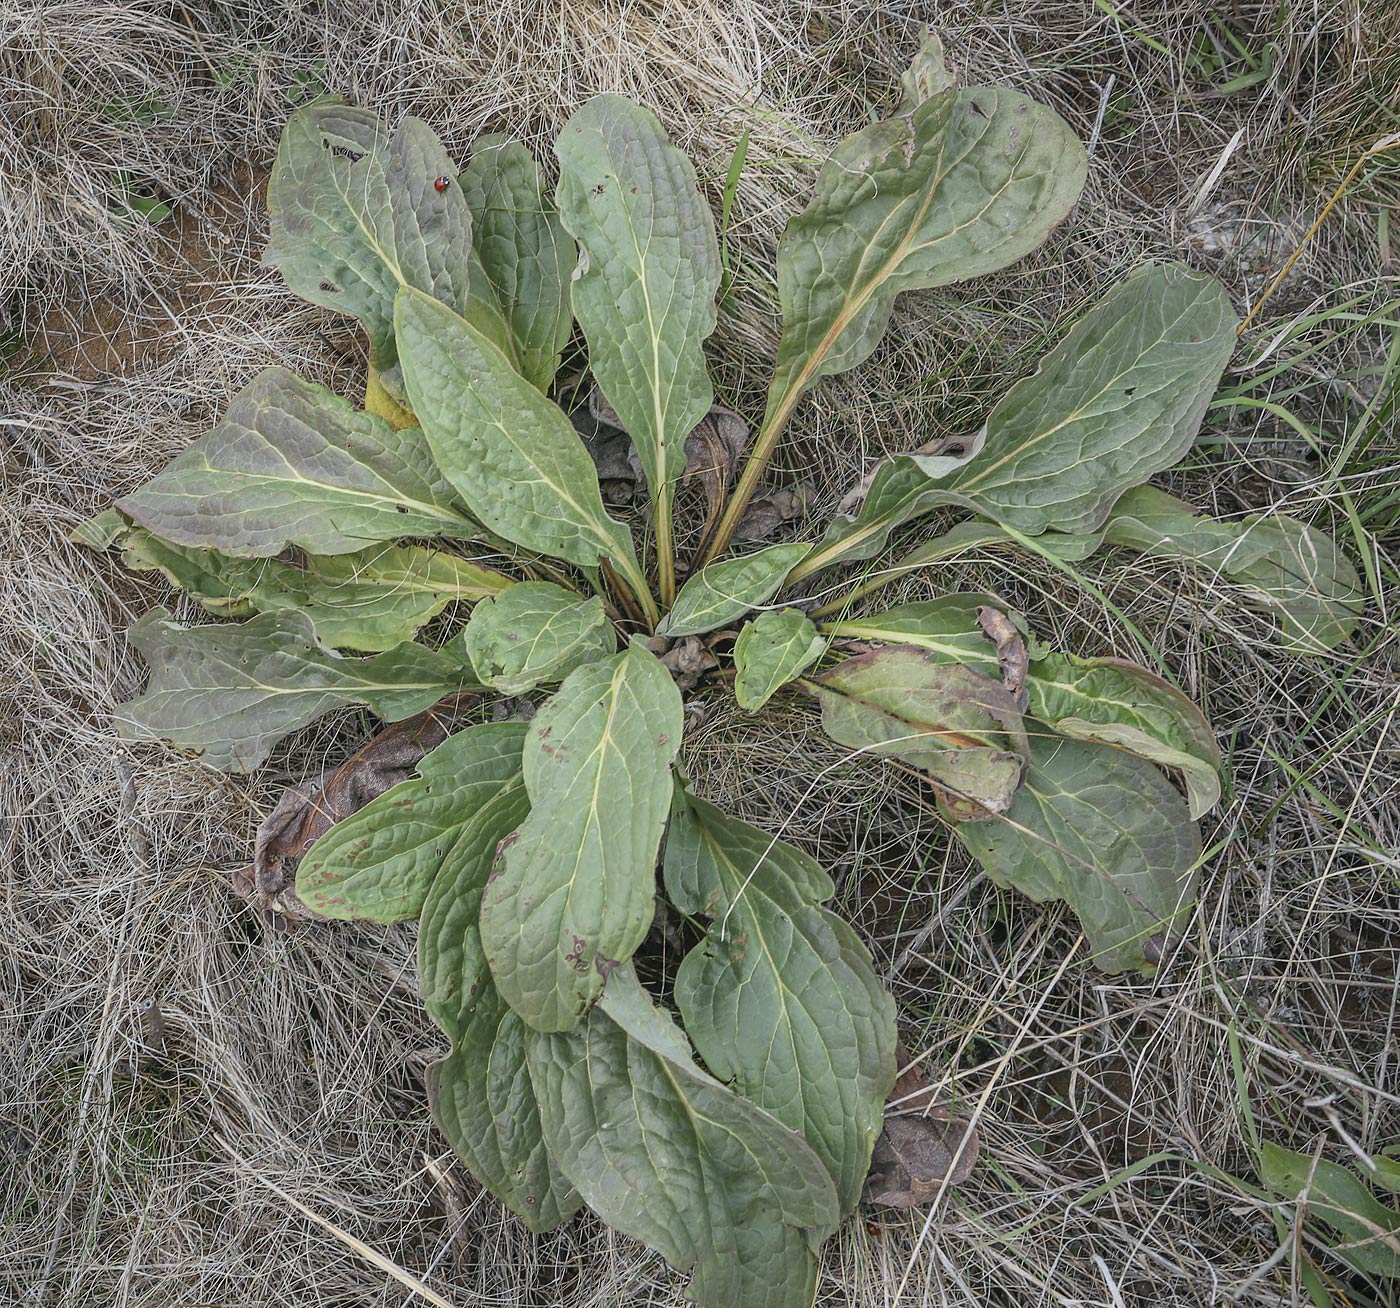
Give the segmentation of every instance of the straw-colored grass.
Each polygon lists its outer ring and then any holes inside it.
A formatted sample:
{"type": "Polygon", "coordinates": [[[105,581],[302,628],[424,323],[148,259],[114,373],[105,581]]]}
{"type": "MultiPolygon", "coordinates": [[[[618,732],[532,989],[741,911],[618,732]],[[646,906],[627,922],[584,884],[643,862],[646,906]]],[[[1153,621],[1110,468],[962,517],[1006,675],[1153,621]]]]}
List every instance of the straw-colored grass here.
{"type": "MultiPolygon", "coordinates": [[[[302,734],[252,780],[221,778],[175,752],[118,743],[109,713],[143,678],[122,631],[156,602],[194,616],[179,596],[67,543],[67,532],[204,432],[247,378],[272,361],[352,392],[364,360],[354,325],[299,303],[257,262],[266,229],[259,188],[287,112],[325,86],[384,113],[424,116],[460,157],[479,130],[513,130],[543,152],[566,115],[595,90],[621,90],[657,110],[718,200],[739,133],[753,132],[730,231],[737,276],[713,348],[725,401],[754,413],[774,340],[772,246],[827,147],[885,104],[922,19],[936,20],[967,79],[1011,83],[1054,105],[1093,146],[1092,178],[1074,221],[1033,260],[987,281],[905,300],[877,357],[816,391],[773,470],[812,483],[817,514],[832,506],[871,456],[969,426],[1091,295],[1145,255],[1180,257],[1218,273],[1247,310],[1361,151],[1395,128],[1399,21],[1388,5],[1024,0],[930,5],[679,0],[332,0],[304,5],[124,0],[0,0],[0,416],[4,478],[0,651],[0,1300],[13,1304],[361,1308],[439,1301],[467,1306],[680,1304],[682,1283],[656,1257],[587,1217],[537,1241],[457,1169],[428,1122],[420,1074],[440,1044],[413,991],[413,929],[336,926],[274,931],[227,889],[276,790],[342,755],[370,724],[349,713],[302,734]],[[141,216],[147,198],[173,207],[163,222],[141,216]]],[[[1305,1304],[1302,1270],[1317,1263],[1340,1305],[1394,1302],[1326,1253],[1327,1228],[1259,1200],[1252,1135],[1352,1163],[1400,1137],[1395,987],[1400,920],[1400,687],[1395,660],[1400,488],[1395,430],[1395,170],[1383,157],[1360,176],[1251,327],[1191,461],[1168,484],[1218,513],[1282,507],[1338,533],[1365,566],[1371,606],[1354,644],[1322,659],[1290,657],[1228,586],[1160,564],[1104,555],[1067,574],[1015,555],[979,554],[900,584],[909,596],[970,586],[998,588],[1066,649],[1158,660],[1209,712],[1228,760],[1227,800],[1204,824],[1209,858],[1188,951],[1152,983],[1104,977],[1089,966],[1072,915],[1001,892],[975,873],[901,774],[844,760],[795,698],[761,725],[715,701],[689,741],[689,765],[701,790],[818,853],[898,996],[905,1037],[959,1109],[979,1113],[985,1153],[973,1178],[928,1214],[870,1213],[831,1241],[819,1299],[824,1306],[1305,1304]]]]}

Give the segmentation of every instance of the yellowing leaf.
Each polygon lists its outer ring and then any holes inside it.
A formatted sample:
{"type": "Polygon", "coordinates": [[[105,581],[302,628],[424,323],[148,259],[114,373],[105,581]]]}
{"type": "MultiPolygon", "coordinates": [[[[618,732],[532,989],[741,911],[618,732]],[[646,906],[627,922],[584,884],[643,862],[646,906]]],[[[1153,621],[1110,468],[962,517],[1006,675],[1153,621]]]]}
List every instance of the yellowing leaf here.
{"type": "Polygon", "coordinates": [[[1027,752],[1026,731],[1014,698],[998,680],[972,668],[944,662],[931,653],[911,646],[890,646],[853,657],[807,682],[821,700],[823,728],[838,743],[880,756],[901,758],[930,775],[944,804],[954,817],[971,820],[1008,811],[1024,775],[1027,752]]]}

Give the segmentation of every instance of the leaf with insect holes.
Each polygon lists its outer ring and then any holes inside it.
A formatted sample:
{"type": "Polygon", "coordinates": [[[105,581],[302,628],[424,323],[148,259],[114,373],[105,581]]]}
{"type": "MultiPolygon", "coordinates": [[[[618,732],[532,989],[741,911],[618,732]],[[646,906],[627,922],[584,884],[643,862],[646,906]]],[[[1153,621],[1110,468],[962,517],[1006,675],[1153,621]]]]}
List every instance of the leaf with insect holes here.
{"type": "Polygon", "coordinates": [[[675,995],[687,1032],[713,1074],[793,1129],[801,1130],[835,1179],[843,1213],[852,1211],[858,1200],[895,1072],[894,1003],[872,966],[870,954],[847,923],[820,905],[834,893],[830,877],[805,853],[679,790],[674,801],[665,857],[665,883],[672,902],[682,912],[711,918],[707,937],[687,954],[676,976],[675,995]]]}
{"type": "MultiPolygon", "coordinates": [[[[1193,819],[1204,814],[1218,802],[1220,757],[1213,733],[1200,709],[1174,686],[1142,666],[1120,658],[1083,659],[1046,650],[1033,640],[1026,678],[1027,714],[1069,736],[1111,744],[1178,772],[1186,785],[1193,819]]],[[[978,611],[1003,608],[993,596],[956,592],[933,601],[910,603],[862,617],[823,624],[823,631],[840,638],[916,646],[938,661],[965,665],[994,676],[998,670],[997,652],[986,637],[978,611]]]]}
{"type": "Polygon", "coordinates": [[[539,1103],[545,1139],[560,1168],[594,1211],[612,1226],[658,1250],[674,1268],[693,1274],[686,1295],[701,1308],[811,1308],[817,1284],[817,1247],[840,1219],[837,1198],[828,1171],[801,1135],[695,1066],[683,1034],[641,989],[629,964],[622,966],[583,1027],[567,1033],[527,1034],[526,1058],[539,1103]]]}
{"type": "Polygon", "coordinates": [[[285,126],[268,184],[270,239],[263,262],[281,271],[291,289],[312,303],[359,317],[370,339],[372,364],[387,375],[398,360],[393,323],[394,300],[400,286],[413,286],[465,316],[498,345],[508,348],[506,325],[475,258],[471,242],[471,217],[462,189],[449,181],[455,169],[433,131],[420,120],[407,116],[392,136],[372,111],[324,102],[296,111],[285,126]]]}
{"type": "Polygon", "coordinates": [[[1201,845],[1199,831],[1180,795],[1153,765],[1123,750],[1038,730],[1030,735],[1031,759],[1025,781],[1005,817],[953,826],[954,832],[997,885],[1014,888],[1038,901],[1063,899],[1079,917],[1098,966],[1106,972],[1151,971],[1165,954],[1167,940],[1182,931],[1194,907],[1201,845]]]}
{"type": "Polygon", "coordinates": [[[572,287],[573,309],[588,342],[590,370],[639,452],[655,504],[668,504],[686,465],[685,439],[709,411],[714,393],[701,347],[715,327],[720,265],[713,216],[698,189],[694,166],[669,141],[655,115],[617,95],[601,95],[588,102],[566,122],[556,145],[561,174],[556,196],[563,221],[583,249],[572,287]]]}
{"type": "Polygon", "coordinates": [[[908,88],[927,97],[893,118],[873,124],[838,144],[817,178],[812,201],[788,226],[779,245],[778,270],[783,329],[768,407],[770,420],[819,378],[852,368],[869,356],[886,329],[898,293],[944,286],[984,275],[1016,261],[1042,244],[1075,204],[1086,178],[1086,151],[1069,126],[1050,109],[1006,88],[956,89],[944,71],[939,39],[930,33],[916,61],[916,76],[908,88]]]}
{"type": "Polygon", "coordinates": [[[1291,1151],[1265,1140],[1260,1149],[1260,1177],[1269,1189],[1297,1207],[1297,1220],[1319,1221],[1338,1235],[1321,1242],[1329,1252],[1361,1271],[1377,1277],[1400,1278],[1400,1212],[1381,1203],[1352,1171],[1324,1159],[1291,1151]]]}
{"type": "Polygon", "coordinates": [[[451,603],[476,601],[513,585],[510,578],[452,554],[416,546],[380,544],[348,554],[324,556],[306,555],[296,563],[273,559],[242,559],[217,551],[175,545],[121,520],[113,541],[122,548],[124,565],[133,571],[156,570],[218,616],[239,617],[258,612],[298,610],[310,618],[322,643],[335,647],[378,653],[413,637],[416,631],[451,603]]]}
{"type": "Polygon", "coordinates": [[[717,629],[770,600],[781,587],[788,574],[812,548],[806,542],[770,546],[753,553],[720,560],[710,564],[689,578],[678,595],[672,609],[657,629],[657,634],[672,638],[701,634],[717,629]]]}
{"type": "Polygon", "coordinates": [[[465,652],[482,683],[508,695],[520,695],[542,683],[561,681],[577,665],[615,653],[616,639],[599,597],[585,598],[549,582],[517,583],[475,608],[461,636],[465,652]]]}
{"type": "Polygon", "coordinates": [[[930,776],[948,813],[960,820],[978,819],[1009,810],[1024,775],[1028,750],[1025,726],[1014,698],[998,680],[976,669],[943,662],[930,652],[910,646],[888,646],[848,659],[805,683],[821,701],[823,729],[840,744],[879,756],[900,758],[930,776]]]}
{"type": "Polygon", "coordinates": [[[522,375],[542,392],[549,388],[572,330],[569,284],[578,249],[564,230],[553,203],[543,195],[538,165],[525,146],[500,135],[485,135],[476,139],[469,162],[459,178],[472,218],[471,244],[502,311],[514,347],[512,352],[522,375]]]}
{"type": "Polygon", "coordinates": [[[1103,526],[1121,494],[1179,461],[1190,447],[1234,345],[1237,321],[1219,281],[1175,264],[1143,266],[1086,312],[1032,374],[1011,386],[963,457],[898,455],[878,470],[858,514],[839,516],[802,569],[804,575],[838,561],[869,558],[883,548],[893,529],[943,503],[959,504],[1023,534],[1092,532],[1103,526]]]}
{"type": "Polygon", "coordinates": [[[779,688],[796,678],[820,657],[826,642],[806,615],[796,608],[763,612],[740,631],[734,647],[735,677],[734,687],[737,703],[751,713],[763,707],[779,688]]]}
{"type": "Polygon", "coordinates": [[[163,609],[149,612],[129,630],[128,638],[152,669],[146,693],[118,707],[115,716],[121,735],[132,740],[162,740],[198,752],[207,765],[226,771],[250,772],[264,762],[277,740],[337,707],[361,703],[389,722],[414,715],[449,694],[474,683],[461,663],[445,654],[407,642],[370,658],[344,658],[322,645],[308,617],[296,612],[265,613],[244,623],[185,627],[171,621],[163,609]]]}
{"type": "Polygon", "coordinates": [[[666,669],[639,644],[619,654],[575,669],[532,721],[524,749],[524,775],[533,808],[518,832],[504,844],[482,905],[481,935],[498,989],[529,1025],[544,1032],[574,1028],[603,989],[609,974],[639,946],[653,920],[656,858],[672,794],[671,764],[679,746],[682,728],[682,699],[666,669]]]}
{"type": "Polygon", "coordinates": [[[1141,487],[1122,497],[1104,528],[1103,539],[1110,544],[1124,546],[1158,557],[1175,559],[1204,574],[1223,577],[1243,590],[1246,604],[1275,616],[1285,648],[1302,653],[1321,653],[1349,639],[1364,608],[1362,587],[1355,570],[1331,537],[1285,514],[1252,515],[1231,523],[1200,516],[1186,503],[1152,487],[1141,487]]]}
{"type": "Polygon", "coordinates": [[[239,392],[212,433],[195,443],[136,491],[116,502],[121,513],[166,540],[185,546],[219,549],[241,557],[270,557],[293,545],[318,554],[350,553],[372,543],[407,537],[441,535],[472,537],[481,529],[454,502],[452,490],[437,469],[423,434],[415,428],[397,432],[377,417],[358,411],[323,387],[302,381],[283,368],[266,369],[239,392]]]}
{"type": "Polygon", "coordinates": [[[596,566],[602,556],[637,571],[631,539],[625,528],[609,518],[603,506],[595,469],[578,435],[562,411],[517,373],[506,356],[456,313],[417,291],[404,289],[397,300],[396,321],[408,393],[439,467],[488,529],[515,544],[586,567],[596,566]]]}

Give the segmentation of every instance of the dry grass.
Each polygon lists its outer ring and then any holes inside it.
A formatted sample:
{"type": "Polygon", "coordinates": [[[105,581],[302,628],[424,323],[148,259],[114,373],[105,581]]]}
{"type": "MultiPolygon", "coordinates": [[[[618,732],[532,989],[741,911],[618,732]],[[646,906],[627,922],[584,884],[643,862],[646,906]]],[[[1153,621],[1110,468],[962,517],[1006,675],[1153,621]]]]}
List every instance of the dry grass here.
{"type": "MultiPolygon", "coordinates": [[[[590,92],[621,89],[657,109],[717,192],[740,131],[754,129],[733,227],[739,274],[715,347],[725,397],[752,412],[773,337],[769,273],[774,238],[825,146],[885,101],[926,5],[579,1],[569,4],[359,0],[311,5],[0,0],[0,309],[20,346],[0,384],[5,479],[0,682],[5,901],[0,1046],[0,1300],[50,1305],[402,1305],[426,1300],[351,1244],[359,1239],[456,1306],[679,1304],[679,1283],[657,1259],[585,1218],[538,1242],[454,1170],[428,1124],[419,1075],[438,1045],[413,993],[411,929],[335,928],[270,933],[225,885],[278,784],[315,770],[365,730],[353,714],[304,734],[251,783],[217,777],[175,754],[116,743],[108,715],[143,677],[121,634],[145,607],[177,598],[65,543],[69,529],[202,433],[245,379],[273,360],[349,390],[363,357],[348,325],[296,302],[256,264],[264,229],[256,186],[291,104],[323,84],[384,112],[423,115],[460,156],[478,130],[514,130],[538,146],[590,92]],[[175,216],[153,225],[131,211],[141,195],[172,203],[175,216]]],[[[1088,967],[1072,916],[1001,893],[972,872],[898,775],[844,762],[793,703],[780,734],[715,705],[689,747],[702,789],[819,852],[898,995],[906,1034],[960,1105],[980,1112],[986,1155],[972,1180],[931,1214],[852,1222],[831,1245],[820,1301],[832,1305],[1299,1304],[1299,1261],[1319,1259],[1340,1303],[1392,1303],[1394,1291],[1353,1277],[1256,1197],[1249,1113],[1262,1137],[1343,1161],[1400,1137],[1395,1025],[1400,815],[1393,555],[1400,538],[1396,437],[1360,425],[1396,321],[1388,217],[1396,173],[1378,164],[1334,213],[1252,331],[1192,463],[1173,484],[1221,512],[1281,505],[1335,529],[1368,560],[1373,603],[1355,648],[1313,661],[1285,656],[1235,594],[1160,564],[1098,558],[1070,577],[1009,557],[973,556],[907,588],[998,587],[1068,648],[1160,659],[1217,724],[1230,768],[1227,801],[1205,824],[1210,861],[1189,949],[1153,983],[1109,980],[1088,967]],[[1362,294],[1378,321],[1299,323],[1362,294]]],[[[1029,264],[977,285],[905,302],[878,357],[820,390],[778,463],[833,504],[868,455],[966,425],[1088,295],[1146,253],[1182,256],[1218,272],[1247,307],[1357,154],[1394,126],[1397,16],[1392,6],[1143,0],[1113,16],[1087,0],[941,4],[936,20],[970,78],[1011,82],[1054,104],[1095,147],[1092,180],[1073,226],[1029,264]]]]}

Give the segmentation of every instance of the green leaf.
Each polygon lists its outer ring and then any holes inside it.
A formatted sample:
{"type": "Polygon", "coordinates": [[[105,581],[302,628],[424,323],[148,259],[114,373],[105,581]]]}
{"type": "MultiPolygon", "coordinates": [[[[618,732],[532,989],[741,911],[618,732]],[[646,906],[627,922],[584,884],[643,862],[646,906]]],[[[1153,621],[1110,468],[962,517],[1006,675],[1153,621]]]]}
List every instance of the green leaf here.
{"type": "Polygon", "coordinates": [[[396,320],[408,393],[439,466],[467,504],[494,533],[518,545],[586,567],[597,566],[601,555],[636,568],[630,537],[604,510],[594,466],[575,430],[561,410],[518,374],[506,356],[456,313],[417,291],[405,289],[397,299],[396,320]]]}
{"type": "Polygon", "coordinates": [[[1197,819],[1214,807],[1220,798],[1219,749],[1208,722],[1194,703],[1171,684],[1137,663],[1114,658],[1082,659],[1072,655],[1048,654],[1030,661],[1029,713],[1067,736],[1117,746],[1180,773],[1186,785],[1191,819],[1197,819]]]}
{"type": "Polygon", "coordinates": [[[658,634],[671,638],[708,633],[740,617],[753,608],[766,603],[777,593],[789,572],[812,549],[808,543],[791,543],[771,546],[750,554],[721,560],[707,566],[687,580],[670,611],[657,629],[658,634]]]}
{"type": "Polygon", "coordinates": [[[801,1130],[834,1177],[843,1212],[852,1212],[859,1198],[895,1071],[895,1005],[874,971],[869,953],[846,922],[819,905],[834,893],[830,879],[809,855],[680,791],[673,805],[665,859],[665,882],[670,899],[680,911],[712,918],[706,939],[688,953],[675,978],[675,997],[688,1033],[714,1075],[794,1129],[801,1130]]]}
{"type": "Polygon", "coordinates": [[[629,958],[645,936],[653,918],[656,857],[671,798],[671,766],[682,732],[682,700],[668,672],[652,654],[636,644],[611,658],[577,668],[533,720],[525,747],[524,770],[532,805],[529,817],[503,848],[483,903],[481,935],[498,989],[529,1025],[543,1032],[572,1029],[603,990],[608,974],[629,958]]]}
{"type": "Polygon", "coordinates": [[[1013,385],[989,417],[966,457],[912,454],[894,456],[878,470],[857,515],[839,517],[802,570],[803,575],[842,560],[869,558],[883,548],[893,529],[940,504],[953,502],[1030,536],[1051,530],[1069,534],[1098,530],[1123,492],[1179,461],[1189,449],[1234,344],[1237,320],[1218,281],[1175,264],[1142,267],[1085,313],[1032,374],[1013,385]]]}
{"type": "Polygon", "coordinates": [[[939,287],[985,275],[1019,259],[1042,244],[1075,204],[1086,178],[1087,154],[1069,126],[1051,110],[1013,91],[995,88],[952,89],[936,38],[931,36],[917,60],[911,89],[928,97],[908,111],[864,129],[840,143],[820,172],[810,204],[787,227],[779,247],[778,274],[784,327],[769,399],[769,421],[818,378],[854,367],[869,355],[887,327],[896,296],[903,291],[939,287]]]}
{"type": "Polygon", "coordinates": [[[250,772],[264,762],[276,741],[340,705],[363,704],[385,720],[396,721],[422,711],[471,682],[461,664],[444,654],[408,642],[371,658],[343,658],[321,644],[308,617],[296,612],[267,613],[240,624],[219,624],[189,628],[173,623],[165,611],[157,608],[131,627],[128,639],[152,667],[146,694],[119,706],[115,716],[120,733],[127,739],[160,739],[200,753],[205,764],[225,771],[250,772]]]}
{"type": "Polygon", "coordinates": [[[1167,936],[1180,933],[1194,906],[1201,848],[1199,832],[1179,794],[1152,764],[1109,746],[1037,732],[1030,736],[1031,759],[1026,778],[1007,815],[987,821],[957,823],[952,830],[998,885],[1021,891],[1037,901],[1063,899],[1079,916],[1098,966],[1107,972],[1151,971],[1164,954],[1167,936]]]}
{"type": "Polygon", "coordinates": [[[1260,1161],[1261,1173],[1265,1186],[1298,1205],[1299,1214],[1321,1221],[1342,1237],[1341,1242],[1327,1241],[1324,1247],[1341,1259],[1368,1274],[1391,1278],[1400,1277],[1400,1212],[1381,1204],[1352,1172],[1340,1165],[1287,1150],[1266,1140],[1261,1146],[1260,1161]]]}
{"type": "Polygon", "coordinates": [[[564,1034],[528,1034],[527,1061],[539,1101],[546,1142],[560,1167],[591,1208],[613,1227],[656,1248],[676,1270],[693,1272],[687,1296],[702,1308],[811,1308],[817,1281],[816,1247],[838,1220],[837,1200],[829,1173],[801,1136],[695,1067],[684,1039],[666,1014],[652,1006],[628,966],[622,967],[584,1028],[564,1034]]]}
{"type": "Polygon", "coordinates": [[[1298,653],[1319,653],[1335,647],[1350,637],[1364,608],[1360,582],[1354,568],[1330,537],[1285,514],[1253,515],[1232,523],[1197,516],[1191,506],[1152,487],[1141,487],[1122,497],[1104,529],[1104,541],[1161,557],[1177,559],[1199,571],[1224,577],[1243,590],[1246,603],[1278,618],[1283,645],[1298,653]]]}
{"type": "Polygon", "coordinates": [[[572,330],[569,283],[578,250],[564,230],[552,203],[543,196],[538,165],[524,145],[501,136],[488,135],[477,138],[469,161],[459,180],[472,216],[472,245],[505,317],[521,374],[542,392],[549,388],[572,330]]]}
{"type": "Polygon", "coordinates": [[[505,344],[504,322],[487,286],[474,287],[471,218],[462,189],[450,185],[438,190],[437,181],[456,171],[432,130],[419,120],[408,116],[391,139],[375,113],[338,104],[318,104],[294,113],[285,127],[268,185],[270,240],[263,263],[281,270],[290,288],[312,303],[354,315],[363,323],[371,343],[371,361],[380,372],[388,372],[397,360],[393,322],[394,297],[401,286],[412,286],[471,319],[498,344],[505,344]]]}
{"type": "Polygon", "coordinates": [[[713,216],[698,190],[695,170],[684,154],[670,144],[655,115],[617,95],[602,95],[588,102],[567,121],[555,147],[561,167],[557,199],[564,224],[584,251],[572,286],[573,309],[588,341],[590,370],[639,452],[655,504],[664,513],[686,464],[685,439],[709,411],[714,396],[701,345],[715,328],[720,266],[713,216]]]}
{"type": "MultiPolygon", "coordinates": [[[[344,920],[365,919],[389,923],[418,918],[433,884],[446,868],[451,880],[484,858],[488,870],[497,842],[517,826],[528,810],[521,771],[521,753],[526,731],[524,723],[494,723],[468,728],[451,736],[417,762],[417,777],[392,787],[332,827],[312,845],[297,868],[297,897],[321,916],[344,920]],[[484,838],[491,824],[501,825],[503,815],[512,818],[487,849],[484,838]]],[[[427,980],[419,978],[432,1016],[452,1036],[456,1028],[444,1024],[448,1010],[434,1007],[427,980]]]]}
{"type": "Polygon", "coordinates": [[[122,546],[124,566],[133,570],[157,570],[212,612],[227,617],[296,609],[310,618],[320,640],[330,646],[378,653],[413,637],[417,630],[453,602],[472,602],[513,585],[511,579],[452,554],[416,546],[377,545],[349,554],[326,556],[307,555],[298,563],[261,559],[242,559],[216,551],[175,545],[121,519],[114,541],[122,546]]]}
{"type": "Polygon", "coordinates": [[[519,583],[477,606],[461,636],[466,654],[482,683],[510,695],[522,694],[544,682],[559,681],[581,663],[615,653],[616,640],[599,597],[580,599],[578,595],[550,582],[519,583]]]}
{"type": "Polygon", "coordinates": [[[823,729],[838,743],[880,756],[901,758],[930,775],[949,814],[965,820],[1009,811],[1024,776],[1028,751],[1026,731],[1015,699],[999,681],[975,669],[940,661],[936,654],[910,646],[888,646],[848,659],[805,684],[817,694],[822,706],[823,729]]]}
{"type": "Polygon", "coordinates": [[[372,543],[412,536],[474,536],[480,528],[454,505],[451,489],[442,479],[420,430],[395,431],[382,419],[358,411],[323,387],[304,382],[282,368],[268,368],[241,390],[217,426],[131,495],[117,501],[117,509],[142,526],[175,544],[218,549],[243,557],[271,557],[292,544],[316,554],[350,553],[372,543]]]}
{"type": "Polygon", "coordinates": [[[826,642],[803,612],[795,609],[765,611],[740,631],[734,650],[736,674],[734,686],[736,699],[740,706],[752,713],[764,706],[778,688],[794,679],[822,655],[826,642]]]}

